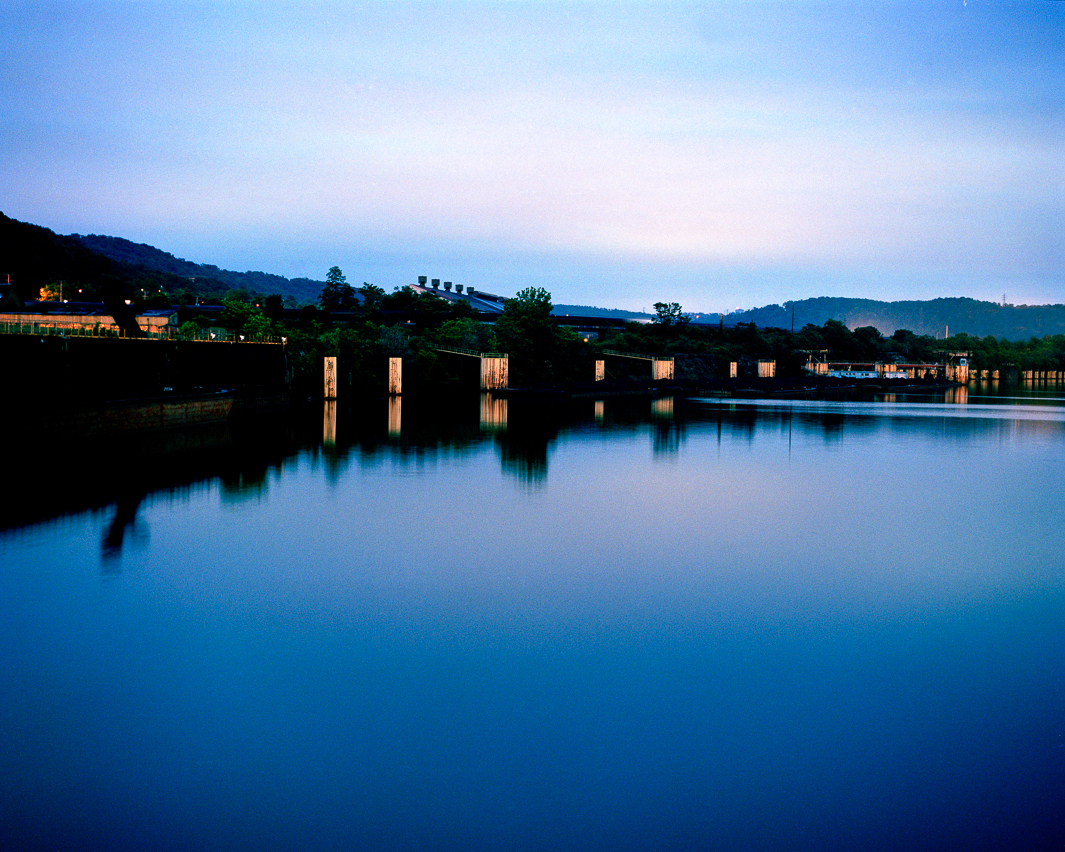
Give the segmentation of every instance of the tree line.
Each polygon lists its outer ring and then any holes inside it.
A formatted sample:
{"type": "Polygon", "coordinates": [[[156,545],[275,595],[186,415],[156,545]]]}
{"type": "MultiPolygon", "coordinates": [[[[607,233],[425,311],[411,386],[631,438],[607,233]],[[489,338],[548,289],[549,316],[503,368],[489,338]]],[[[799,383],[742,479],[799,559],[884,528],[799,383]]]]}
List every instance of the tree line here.
{"type": "MultiPolygon", "coordinates": [[[[282,296],[244,297],[237,293],[224,300],[222,312],[209,314],[190,304],[180,308],[181,332],[189,334],[216,322],[251,339],[271,336],[285,338],[295,392],[316,392],[323,356],[338,356],[339,380],[352,390],[373,392],[386,386],[388,357],[405,358],[404,389],[447,388],[468,382],[461,365],[435,347],[508,353],[511,387],[560,386],[591,381],[595,362],[607,350],[677,357],[677,383],[711,384],[726,377],[730,362],[749,364],[762,359],[776,360],[778,377],[801,377],[810,351],[828,350],[830,360],[862,362],[937,363],[949,352],[970,352],[974,369],[1065,369],[1065,334],[1019,342],[960,334],[941,340],[902,329],[887,337],[870,325],[852,330],[838,320],[806,325],[796,332],[746,323],[726,327],[695,325],[677,302],[656,302],[654,321],[603,327],[587,337],[553,319],[551,293],[531,286],[506,301],[502,314],[493,318],[478,317],[467,300],[445,301],[436,295],[403,287],[390,292],[368,282],[353,288],[337,266],[330,269],[317,304],[286,312],[282,296]]],[[[623,363],[611,358],[608,378],[631,382],[648,372],[639,362],[623,363]]]]}

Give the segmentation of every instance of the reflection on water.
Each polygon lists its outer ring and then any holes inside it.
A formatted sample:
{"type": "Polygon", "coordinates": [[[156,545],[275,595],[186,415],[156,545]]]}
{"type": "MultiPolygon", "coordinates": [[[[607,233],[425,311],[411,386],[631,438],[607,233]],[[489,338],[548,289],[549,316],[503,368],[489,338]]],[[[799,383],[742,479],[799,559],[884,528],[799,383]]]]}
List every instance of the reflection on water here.
{"type": "Polygon", "coordinates": [[[653,444],[653,451],[656,456],[669,456],[677,453],[683,440],[684,434],[684,423],[675,417],[675,406],[673,397],[664,397],[652,401],[651,409],[653,444]]]}
{"type": "Polygon", "coordinates": [[[316,403],[285,422],[237,422],[221,431],[155,437],[142,445],[71,449],[68,458],[109,460],[93,491],[76,482],[50,517],[42,505],[0,531],[0,796],[5,848],[421,849],[787,849],[791,850],[1061,848],[1065,818],[1065,563],[1058,540],[1065,525],[1065,407],[903,397],[879,404],[675,399],[669,410],[647,398],[583,400],[557,406],[511,398],[501,418],[474,396],[437,405],[405,397],[402,421],[385,398],[321,416],[316,403]]]}
{"type": "Polygon", "coordinates": [[[651,418],[658,419],[672,420],[674,416],[674,398],[670,396],[653,399],[651,403],[651,418]]]}
{"type": "Polygon", "coordinates": [[[527,409],[509,423],[505,432],[496,432],[495,441],[499,451],[501,468],[507,474],[523,485],[532,487],[541,486],[547,477],[549,452],[559,437],[560,424],[556,418],[527,409]]]}
{"type": "Polygon", "coordinates": [[[323,412],[322,445],[329,447],[335,446],[336,442],[336,428],[337,410],[338,408],[336,399],[328,399],[323,402],[323,412]]]}
{"type": "Polygon", "coordinates": [[[490,432],[505,430],[507,425],[508,402],[506,398],[497,397],[490,393],[484,391],[480,396],[480,425],[482,430],[490,432]]]}
{"type": "Polygon", "coordinates": [[[63,487],[23,494],[4,509],[0,530],[86,509],[112,506],[111,520],[101,551],[112,561],[120,552],[129,532],[135,529],[137,506],[150,494],[217,479],[222,502],[234,504],[266,496],[271,470],[277,471],[304,452],[331,482],[338,482],[352,466],[377,458],[393,458],[403,465],[495,449],[500,470],[524,485],[541,484],[548,475],[552,450],[563,435],[593,424],[606,434],[648,434],[654,459],[675,458],[692,430],[714,429],[717,439],[736,435],[751,443],[760,435],[786,434],[790,448],[795,426],[830,443],[880,434],[904,442],[915,427],[914,420],[933,421],[943,440],[1021,441],[1062,438],[1065,427],[1062,400],[1052,393],[997,396],[970,394],[967,388],[953,388],[935,395],[883,394],[878,401],[742,400],[712,398],[689,400],[612,398],[548,405],[540,401],[509,400],[486,394],[445,406],[408,401],[409,416],[403,417],[404,397],[395,396],[371,402],[358,410],[341,407],[337,401],[324,401],[319,430],[308,429],[302,414],[265,421],[169,432],[115,443],[71,444],[69,453],[49,459],[14,458],[9,464],[12,480],[63,481],[63,487]],[[69,454],[105,460],[106,475],[66,477],[69,454]],[[374,405],[382,409],[375,422],[374,405]]]}
{"type": "Polygon", "coordinates": [[[137,512],[146,495],[142,492],[133,492],[119,498],[115,505],[112,521],[107,525],[101,544],[101,557],[103,570],[107,573],[113,573],[119,570],[119,558],[128,535],[141,546],[148,543],[148,534],[147,525],[142,522],[138,523],[137,512]]]}

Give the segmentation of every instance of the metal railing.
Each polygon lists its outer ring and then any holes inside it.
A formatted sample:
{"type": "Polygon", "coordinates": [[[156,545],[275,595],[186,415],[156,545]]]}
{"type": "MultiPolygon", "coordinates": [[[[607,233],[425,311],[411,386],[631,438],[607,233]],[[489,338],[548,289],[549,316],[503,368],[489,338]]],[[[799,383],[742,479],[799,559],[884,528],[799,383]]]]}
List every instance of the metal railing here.
{"type": "Polygon", "coordinates": [[[651,361],[674,361],[674,356],[661,356],[635,353],[631,353],[608,349],[603,349],[602,353],[606,355],[651,361]]]}
{"type": "Polygon", "coordinates": [[[121,330],[117,325],[109,323],[97,323],[91,326],[75,324],[68,322],[40,322],[34,321],[22,322],[2,321],[0,325],[0,333],[9,334],[21,334],[53,336],[100,337],[121,337],[121,330]]]}
{"type": "Polygon", "coordinates": [[[508,358],[508,353],[499,353],[485,352],[457,347],[437,345],[430,347],[435,350],[448,353],[466,355],[481,358],[508,358]]]}
{"type": "Polygon", "coordinates": [[[21,334],[39,336],[81,337],[138,340],[171,340],[195,342],[252,343],[282,344],[287,342],[287,338],[274,335],[241,335],[230,332],[199,330],[195,332],[181,332],[173,326],[152,326],[141,329],[145,337],[128,336],[116,323],[96,323],[91,326],[62,321],[48,322],[20,322],[2,321],[0,325],[0,334],[21,334]]]}

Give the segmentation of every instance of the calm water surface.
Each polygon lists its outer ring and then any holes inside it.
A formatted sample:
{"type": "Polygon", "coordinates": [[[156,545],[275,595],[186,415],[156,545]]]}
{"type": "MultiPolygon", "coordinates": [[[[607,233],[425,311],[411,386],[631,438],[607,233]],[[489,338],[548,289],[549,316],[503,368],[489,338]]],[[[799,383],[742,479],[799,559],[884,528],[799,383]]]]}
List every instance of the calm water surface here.
{"type": "Polygon", "coordinates": [[[966,393],[862,402],[585,401],[564,410],[477,400],[444,414],[374,402],[358,413],[329,411],[278,429],[238,426],[106,447],[64,449],[42,497],[9,500],[0,539],[0,846],[7,849],[735,850],[1060,849],[1065,841],[1065,393],[995,392],[974,385],[966,393]]]}

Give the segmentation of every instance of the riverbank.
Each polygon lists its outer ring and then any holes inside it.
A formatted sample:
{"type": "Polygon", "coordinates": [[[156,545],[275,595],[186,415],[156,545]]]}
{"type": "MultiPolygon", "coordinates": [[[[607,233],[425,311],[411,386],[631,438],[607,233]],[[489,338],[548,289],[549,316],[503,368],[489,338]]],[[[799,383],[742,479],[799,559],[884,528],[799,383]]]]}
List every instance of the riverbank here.
{"type": "Polygon", "coordinates": [[[935,380],[882,380],[842,379],[830,377],[807,376],[795,378],[765,378],[733,379],[694,383],[671,380],[663,381],[595,382],[493,390],[493,395],[505,398],[552,399],[607,398],[633,396],[706,396],[748,398],[758,397],[809,398],[831,397],[854,392],[884,393],[941,390],[958,386],[958,383],[935,380]]]}

